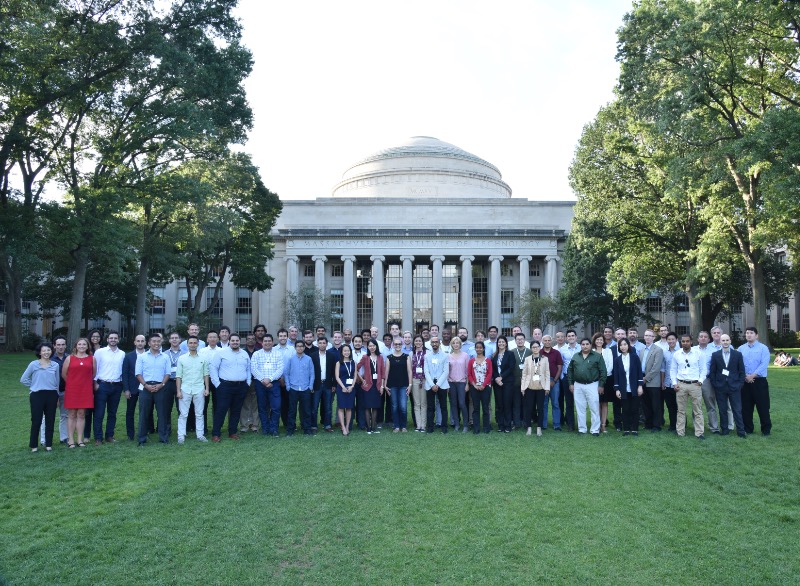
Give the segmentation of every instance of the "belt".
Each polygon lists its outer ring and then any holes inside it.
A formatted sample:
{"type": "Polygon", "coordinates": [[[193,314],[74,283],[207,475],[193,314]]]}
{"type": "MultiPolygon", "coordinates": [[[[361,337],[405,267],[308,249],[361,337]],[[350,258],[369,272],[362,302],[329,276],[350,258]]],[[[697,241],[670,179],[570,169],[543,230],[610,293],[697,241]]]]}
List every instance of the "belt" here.
{"type": "Polygon", "coordinates": [[[680,383],[691,384],[700,384],[700,381],[696,380],[682,380],[678,379],[679,384],[680,383]]]}
{"type": "Polygon", "coordinates": [[[109,381],[98,379],[97,380],[98,383],[113,384],[121,384],[121,381],[109,381]]]}
{"type": "Polygon", "coordinates": [[[233,384],[243,383],[247,381],[245,380],[232,380],[220,379],[220,382],[223,383],[235,383],[233,384]]]}

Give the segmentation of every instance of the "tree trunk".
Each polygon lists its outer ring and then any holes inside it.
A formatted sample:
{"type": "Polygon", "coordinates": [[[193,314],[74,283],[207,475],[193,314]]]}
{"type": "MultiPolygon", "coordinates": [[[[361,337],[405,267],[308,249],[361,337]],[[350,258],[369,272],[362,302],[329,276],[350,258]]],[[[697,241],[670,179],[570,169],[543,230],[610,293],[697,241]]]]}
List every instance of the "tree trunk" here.
{"type": "Polygon", "coordinates": [[[707,296],[701,299],[702,329],[709,332],[716,324],[716,320],[723,307],[722,303],[714,303],[710,297],[707,296]]]}
{"type": "Polygon", "coordinates": [[[68,325],[68,329],[69,347],[80,335],[83,310],[83,303],[89,256],[87,250],[83,247],[74,252],[75,266],[75,272],[68,325]]]}
{"type": "Polygon", "coordinates": [[[752,325],[757,328],[761,342],[768,345],[768,337],[766,295],[762,264],[758,261],[754,260],[748,263],[750,275],[753,298],[753,304],[754,318],[752,324],[743,324],[745,328],[752,325]]]}
{"type": "Polygon", "coordinates": [[[135,317],[136,321],[136,329],[137,333],[145,333],[149,331],[149,327],[146,302],[147,298],[149,270],[149,260],[145,254],[141,258],[138,279],[136,309],[135,317]]]}
{"type": "Polygon", "coordinates": [[[11,352],[18,352],[23,350],[22,331],[21,302],[21,283],[19,277],[14,269],[12,261],[12,267],[4,266],[3,275],[8,292],[4,298],[6,302],[5,310],[6,312],[5,335],[5,350],[11,352]]]}
{"type": "Polygon", "coordinates": [[[690,318],[690,334],[696,339],[697,335],[702,328],[702,321],[701,300],[697,298],[697,287],[696,283],[688,283],[685,290],[687,297],[687,301],[690,318]]]}

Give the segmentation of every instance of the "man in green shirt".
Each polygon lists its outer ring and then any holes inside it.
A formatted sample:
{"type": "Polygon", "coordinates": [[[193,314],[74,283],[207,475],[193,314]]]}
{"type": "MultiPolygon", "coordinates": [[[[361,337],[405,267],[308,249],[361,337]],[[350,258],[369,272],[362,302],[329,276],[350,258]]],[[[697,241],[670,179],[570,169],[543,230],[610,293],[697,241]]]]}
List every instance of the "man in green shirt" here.
{"type": "Polygon", "coordinates": [[[581,352],[573,356],[569,364],[567,376],[570,392],[574,394],[578,420],[578,433],[583,434],[587,433],[586,410],[588,404],[591,415],[591,432],[593,436],[599,436],[600,425],[599,408],[599,394],[603,392],[603,386],[607,376],[605,364],[602,355],[591,350],[591,341],[587,338],[583,338],[580,343],[581,352]]]}
{"type": "Polygon", "coordinates": [[[203,414],[205,399],[209,394],[209,354],[198,355],[199,340],[196,336],[190,335],[187,340],[189,352],[180,356],[178,360],[176,374],[176,397],[179,401],[178,440],[179,445],[185,444],[186,426],[190,405],[194,405],[197,439],[202,442],[208,441],[204,435],[203,414]]]}

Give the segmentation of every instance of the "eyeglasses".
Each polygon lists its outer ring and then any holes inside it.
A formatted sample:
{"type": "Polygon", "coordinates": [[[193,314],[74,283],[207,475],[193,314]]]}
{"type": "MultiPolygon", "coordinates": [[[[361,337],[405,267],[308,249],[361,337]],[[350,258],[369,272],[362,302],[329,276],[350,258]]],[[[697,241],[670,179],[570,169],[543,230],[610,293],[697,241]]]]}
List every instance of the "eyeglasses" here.
{"type": "Polygon", "coordinates": [[[396,344],[392,344],[396,347],[400,347],[403,345],[399,343],[394,343],[396,344]]]}

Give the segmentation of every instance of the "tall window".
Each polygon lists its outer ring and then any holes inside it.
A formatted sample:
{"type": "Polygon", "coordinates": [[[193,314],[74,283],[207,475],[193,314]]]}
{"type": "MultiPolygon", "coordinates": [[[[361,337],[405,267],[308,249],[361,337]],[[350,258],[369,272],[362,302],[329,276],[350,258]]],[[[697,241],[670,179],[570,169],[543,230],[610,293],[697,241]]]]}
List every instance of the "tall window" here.
{"type": "Polygon", "coordinates": [[[684,294],[680,294],[675,296],[674,303],[676,312],[688,312],[689,308],[688,305],[688,297],[684,294]]]}
{"type": "MultiPolygon", "coordinates": [[[[224,306],[223,291],[221,284],[219,287],[219,297],[218,302],[214,309],[208,313],[210,329],[214,329],[218,330],[222,325],[223,307],[224,306]]],[[[216,287],[208,287],[206,290],[206,308],[210,307],[213,300],[216,287]]]]}
{"type": "Polygon", "coordinates": [[[166,305],[165,298],[165,287],[155,287],[151,289],[152,297],[150,307],[150,330],[163,332],[166,325],[165,318],[165,309],[166,305]]]}
{"type": "Polygon", "coordinates": [[[541,269],[540,268],[540,264],[537,262],[532,262],[529,266],[529,276],[532,277],[539,277],[541,269]]]}
{"type": "Polygon", "coordinates": [[[387,323],[392,322],[400,324],[402,320],[402,294],[403,290],[402,273],[402,265],[398,264],[389,264],[386,268],[385,284],[386,300],[386,315],[383,324],[376,324],[380,330],[387,330],[387,323]]]}
{"type": "Polygon", "coordinates": [[[188,314],[189,304],[189,293],[186,287],[186,282],[178,282],[178,298],[177,313],[179,317],[184,317],[188,314]]]}
{"type": "Polygon", "coordinates": [[[454,326],[458,324],[459,312],[459,273],[460,267],[454,264],[444,264],[442,269],[443,313],[444,326],[454,326]]]}
{"type": "Polygon", "coordinates": [[[472,265],[473,287],[472,294],[473,326],[474,330],[482,330],[486,332],[489,326],[488,321],[488,280],[485,273],[485,267],[482,265],[472,265]]]}
{"type": "Polygon", "coordinates": [[[414,329],[418,334],[423,328],[431,326],[432,305],[432,271],[430,266],[426,265],[415,265],[413,272],[413,309],[414,329]]]}
{"type": "Polygon", "coordinates": [[[5,338],[6,334],[5,330],[6,324],[6,309],[4,300],[0,300],[0,342],[5,342],[5,338]]]}
{"type": "Polygon", "coordinates": [[[304,267],[303,272],[303,276],[306,277],[314,277],[315,275],[315,264],[305,264],[304,267]]]}
{"type": "Polygon", "coordinates": [[[359,331],[366,328],[370,328],[372,324],[373,294],[372,287],[372,264],[365,262],[358,262],[356,269],[356,326],[359,331]]]}
{"type": "Polygon", "coordinates": [[[539,288],[530,288],[530,292],[532,296],[536,298],[540,298],[541,296],[541,289],[539,288]]]}
{"type": "Polygon", "coordinates": [[[789,333],[790,329],[790,320],[789,307],[785,305],[779,308],[781,318],[780,327],[780,331],[783,335],[789,333]]]}
{"type": "Polygon", "coordinates": [[[513,326],[512,322],[514,311],[514,289],[501,289],[500,302],[501,323],[501,327],[503,330],[508,329],[508,334],[513,326]]]}
{"type": "Polygon", "coordinates": [[[511,264],[509,263],[501,263],[501,277],[512,277],[513,275],[513,268],[511,264]]]}
{"type": "Polygon", "coordinates": [[[646,301],[646,309],[647,313],[652,314],[660,314],[662,311],[662,302],[661,297],[657,296],[649,296],[646,301]]]}
{"type": "Polygon", "coordinates": [[[343,329],[343,322],[344,300],[343,289],[332,289],[330,290],[331,328],[331,332],[343,329]]]}
{"type": "Polygon", "coordinates": [[[252,293],[249,289],[243,288],[236,288],[237,299],[236,312],[236,330],[241,334],[252,331],[252,293]]]}
{"type": "Polygon", "coordinates": [[[343,268],[343,264],[332,264],[331,267],[331,276],[334,277],[343,277],[344,273],[343,268]]]}

